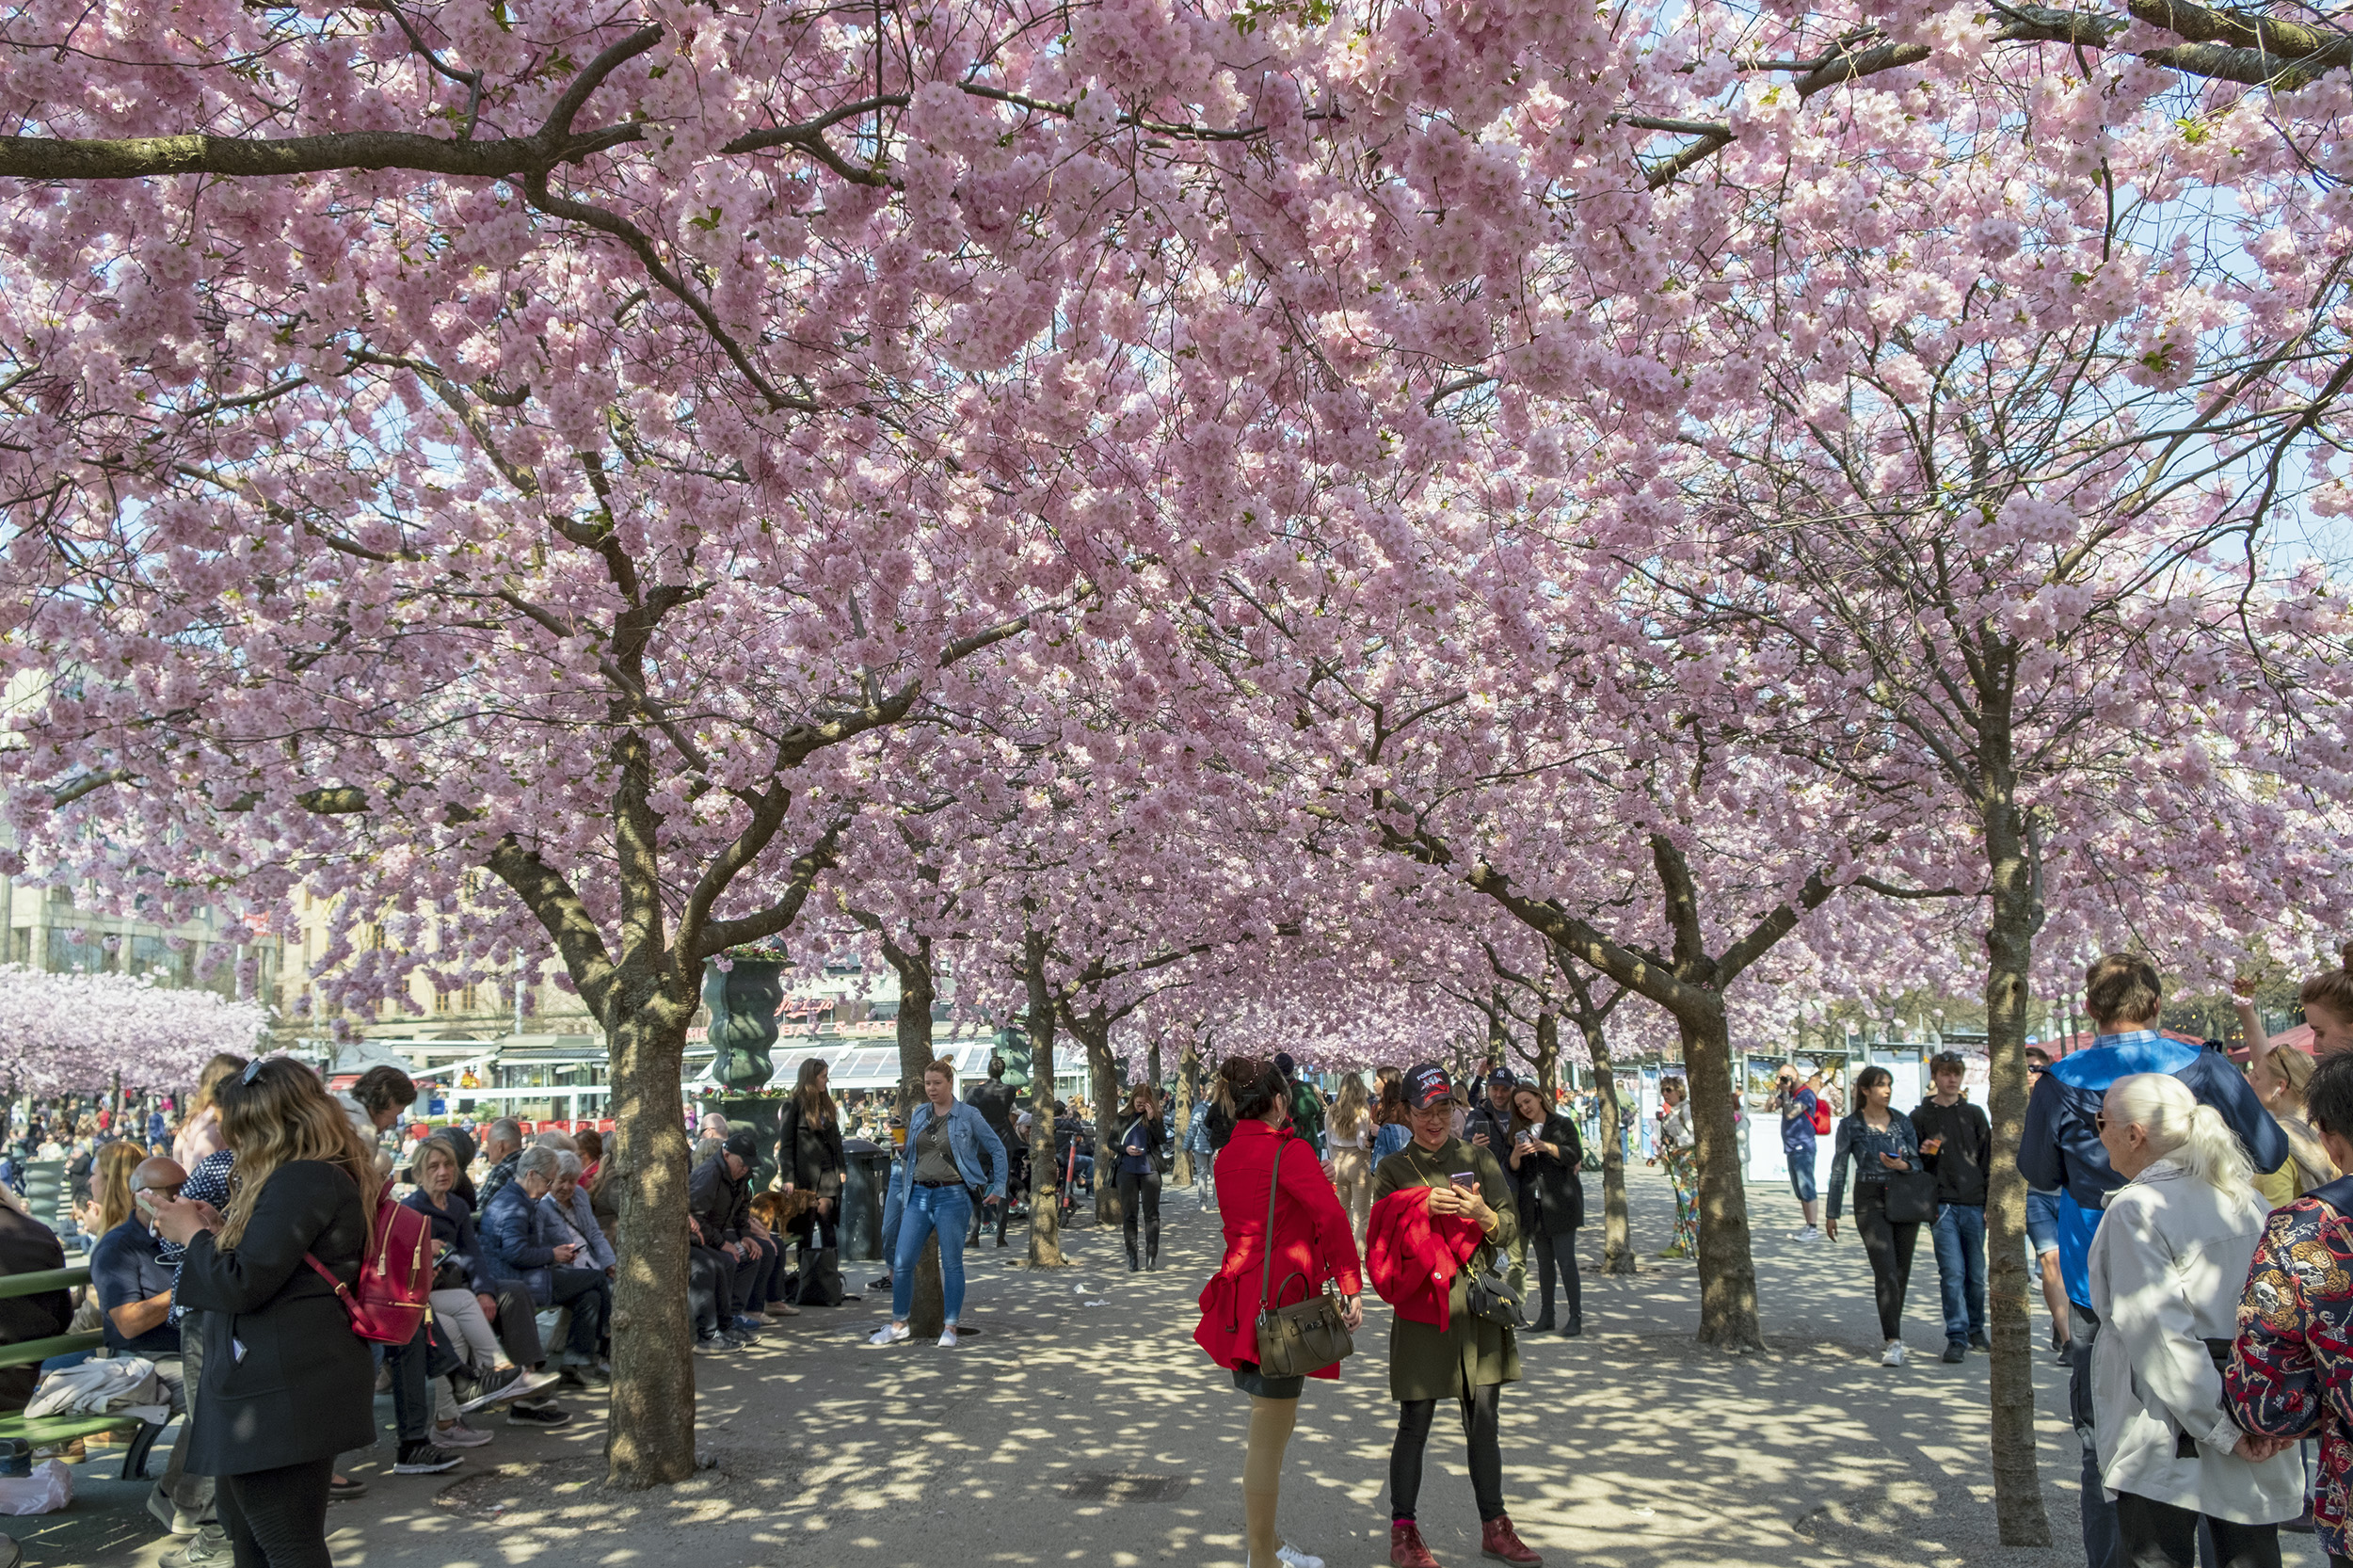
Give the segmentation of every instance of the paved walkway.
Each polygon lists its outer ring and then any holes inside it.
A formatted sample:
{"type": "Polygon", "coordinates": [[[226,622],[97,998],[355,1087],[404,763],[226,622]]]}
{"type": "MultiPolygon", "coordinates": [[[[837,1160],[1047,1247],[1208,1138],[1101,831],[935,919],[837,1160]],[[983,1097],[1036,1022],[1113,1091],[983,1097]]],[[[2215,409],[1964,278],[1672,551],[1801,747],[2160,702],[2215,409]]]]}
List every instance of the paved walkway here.
{"type": "MultiPolygon", "coordinates": [[[[881,1298],[790,1320],[755,1352],[700,1358],[706,1475],[658,1494],[612,1496],[600,1491],[601,1403],[584,1400],[576,1427],[550,1433],[504,1427],[451,1476],[391,1477],[389,1437],[366,1498],[333,1511],[340,1568],[482,1568],[509,1563],[698,1568],[1090,1563],[1241,1568],[1239,1485],[1247,1403],[1193,1345],[1193,1298],[1221,1249],[1217,1222],[1187,1194],[1171,1198],[1161,1272],[1130,1275],[1116,1240],[1084,1228],[1069,1237],[1080,1268],[1033,1275],[986,1243],[972,1258],[966,1347],[867,1350],[861,1340],[888,1307],[881,1298]]],[[[2074,1436],[2057,1418],[2041,1420],[2044,1487],[2057,1548],[2010,1551],[1995,1545],[1985,1441],[1986,1358],[1943,1366],[1932,1256],[1921,1246],[1906,1331],[1914,1365],[1882,1369],[1861,1246],[1789,1241],[1798,1212],[1785,1192],[1752,1188],[1761,1300],[1771,1354],[1737,1360],[1696,1352],[1697,1288],[1689,1264],[1649,1262],[1635,1279],[1602,1280],[1593,1271],[1599,1231],[1585,1231],[1587,1336],[1527,1343],[1524,1379],[1503,1397],[1506,1485],[1522,1535],[1552,1562],[1622,1568],[1710,1564],[2077,1567],[2074,1436]]],[[[1340,1568],[1386,1562],[1385,1460],[1396,1410],[1385,1395],[1386,1308],[1376,1305],[1341,1381],[1309,1386],[1287,1467],[1282,1526],[1289,1540],[1340,1568]]],[[[152,1564],[161,1552],[132,1486],[98,1480],[61,1516],[8,1522],[32,1564],[152,1564]]],[[[1419,1512],[1433,1550],[1449,1568],[1479,1562],[1477,1523],[1458,1439],[1440,1420],[1419,1512]]],[[[1636,1237],[1646,1254],[1663,1243],[1670,1215],[1664,1180],[1644,1169],[1630,1179],[1636,1237]]],[[[2043,1355],[2039,1406],[2061,1408],[2065,1375],[2043,1355]]],[[[2310,1538],[2287,1537],[2291,1563],[2322,1563],[2310,1538]]]]}

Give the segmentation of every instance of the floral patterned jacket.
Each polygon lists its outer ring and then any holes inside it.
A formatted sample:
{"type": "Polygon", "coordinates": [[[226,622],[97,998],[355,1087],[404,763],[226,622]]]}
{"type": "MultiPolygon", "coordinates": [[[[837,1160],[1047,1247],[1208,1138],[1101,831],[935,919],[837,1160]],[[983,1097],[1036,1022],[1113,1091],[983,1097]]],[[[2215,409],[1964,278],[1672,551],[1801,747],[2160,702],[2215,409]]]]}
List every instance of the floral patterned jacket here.
{"type": "Polygon", "coordinates": [[[2321,1443],[2314,1507],[2317,1532],[2330,1556],[2353,1555],[2353,1536],[2347,1529],[2348,1495],[2353,1492],[2353,1178],[2341,1178],[2272,1213],[2255,1253],[2238,1312],[2238,1333],[2224,1378],[2224,1406],[2246,1432],[2275,1437],[2319,1437],[2321,1443]]]}

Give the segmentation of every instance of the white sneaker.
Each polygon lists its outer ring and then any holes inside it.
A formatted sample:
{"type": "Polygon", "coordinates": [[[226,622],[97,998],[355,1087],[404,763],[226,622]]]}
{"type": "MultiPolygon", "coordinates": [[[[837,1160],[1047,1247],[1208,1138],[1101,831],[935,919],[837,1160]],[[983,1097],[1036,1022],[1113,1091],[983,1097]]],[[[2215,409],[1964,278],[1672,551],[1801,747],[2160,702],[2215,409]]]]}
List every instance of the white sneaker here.
{"type": "Polygon", "coordinates": [[[1322,1560],[1305,1553],[1288,1544],[1278,1546],[1276,1554],[1277,1560],[1288,1568],[1326,1568],[1322,1560]]]}
{"type": "Polygon", "coordinates": [[[866,1341],[870,1346],[882,1347],[906,1342],[911,1336],[911,1331],[904,1323],[892,1323],[875,1331],[866,1341]]]}
{"type": "Polygon", "coordinates": [[[1892,1340],[1887,1343],[1881,1357],[1881,1365],[1888,1367],[1903,1367],[1906,1360],[1905,1348],[1900,1341],[1892,1340]]]}
{"type": "Polygon", "coordinates": [[[494,1438],[491,1432],[472,1428],[460,1419],[446,1427],[438,1428],[430,1439],[435,1445],[449,1449],[477,1448],[490,1443],[494,1438]]]}
{"type": "Polygon", "coordinates": [[[938,1348],[952,1349],[959,1347],[958,1334],[956,1325],[952,1324],[945,1327],[936,1343],[938,1348]]]}
{"type": "Polygon", "coordinates": [[[1795,1232],[1793,1239],[1801,1242],[1819,1240],[1820,1233],[1817,1226],[1806,1225],[1795,1232]]]}

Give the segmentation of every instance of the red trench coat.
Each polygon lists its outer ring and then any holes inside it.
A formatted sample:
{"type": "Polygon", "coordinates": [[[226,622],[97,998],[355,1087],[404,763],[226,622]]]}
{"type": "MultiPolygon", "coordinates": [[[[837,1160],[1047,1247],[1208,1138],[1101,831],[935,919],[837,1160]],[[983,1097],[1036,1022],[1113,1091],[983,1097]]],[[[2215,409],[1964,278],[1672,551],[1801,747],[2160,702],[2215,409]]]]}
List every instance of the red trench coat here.
{"type": "MultiPolygon", "coordinates": [[[[1295,1304],[1332,1279],[1344,1294],[1359,1294],[1363,1287],[1361,1264],[1349,1218],[1311,1146],[1288,1129],[1278,1132],[1255,1118],[1241,1122],[1215,1161],[1214,1174],[1226,1246],[1223,1263],[1199,1294],[1201,1319],[1193,1337],[1221,1368],[1257,1361],[1256,1320],[1259,1311],[1270,1179],[1280,1153],[1280,1186],[1274,1203],[1273,1286],[1278,1304],[1295,1304]]],[[[1337,1379],[1337,1363],[1310,1375],[1337,1379]]]]}

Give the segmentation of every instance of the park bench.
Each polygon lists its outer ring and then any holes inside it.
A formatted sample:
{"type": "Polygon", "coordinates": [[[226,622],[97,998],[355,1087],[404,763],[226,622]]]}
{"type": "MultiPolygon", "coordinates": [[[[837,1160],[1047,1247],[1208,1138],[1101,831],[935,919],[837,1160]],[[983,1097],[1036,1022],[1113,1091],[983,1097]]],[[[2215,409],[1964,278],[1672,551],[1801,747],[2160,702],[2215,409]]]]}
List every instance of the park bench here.
{"type": "MultiPolygon", "coordinates": [[[[64,1444],[75,1439],[120,1432],[130,1438],[120,1475],[125,1480],[144,1479],[149,1455],[165,1426],[124,1413],[30,1418],[19,1413],[0,1416],[0,1440],[20,1439],[37,1447],[64,1444]]],[[[62,1335],[0,1348],[0,1368],[37,1365],[50,1358],[102,1348],[103,1333],[62,1335]]],[[[0,1276],[0,1299],[11,1299],[88,1284],[88,1266],[0,1276]]]]}

